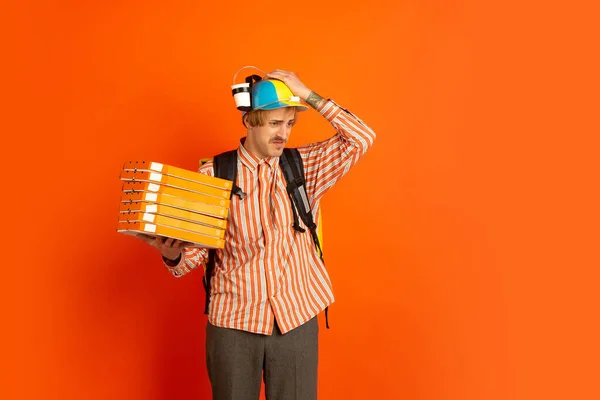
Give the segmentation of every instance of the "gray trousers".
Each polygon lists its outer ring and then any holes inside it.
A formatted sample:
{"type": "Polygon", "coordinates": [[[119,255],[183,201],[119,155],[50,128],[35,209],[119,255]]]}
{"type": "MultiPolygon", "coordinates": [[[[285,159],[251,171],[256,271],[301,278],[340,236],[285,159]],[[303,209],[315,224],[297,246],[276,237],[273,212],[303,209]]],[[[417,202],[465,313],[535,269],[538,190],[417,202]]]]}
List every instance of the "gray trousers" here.
{"type": "Polygon", "coordinates": [[[317,400],[318,329],[317,317],[283,335],[276,324],[272,335],[260,335],[239,330],[217,327],[207,322],[206,331],[206,357],[208,373],[212,388],[213,400],[258,400],[260,395],[261,381],[264,376],[266,399],[271,400],[317,400]]]}

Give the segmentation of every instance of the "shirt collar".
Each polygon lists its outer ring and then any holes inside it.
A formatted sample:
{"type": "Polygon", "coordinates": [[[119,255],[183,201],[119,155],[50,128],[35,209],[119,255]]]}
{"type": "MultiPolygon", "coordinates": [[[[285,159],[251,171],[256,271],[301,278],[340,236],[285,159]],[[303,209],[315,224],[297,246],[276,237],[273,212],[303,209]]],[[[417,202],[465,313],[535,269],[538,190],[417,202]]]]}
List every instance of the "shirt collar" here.
{"type": "Polygon", "coordinates": [[[252,154],[244,147],[244,143],[246,138],[245,137],[240,139],[240,144],[238,148],[238,156],[243,164],[251,170],[255,170],[261,162],[269,165],[272,169],[278,161],[279,157],[267,157],[261,160],[261,159],[252,154]]]}

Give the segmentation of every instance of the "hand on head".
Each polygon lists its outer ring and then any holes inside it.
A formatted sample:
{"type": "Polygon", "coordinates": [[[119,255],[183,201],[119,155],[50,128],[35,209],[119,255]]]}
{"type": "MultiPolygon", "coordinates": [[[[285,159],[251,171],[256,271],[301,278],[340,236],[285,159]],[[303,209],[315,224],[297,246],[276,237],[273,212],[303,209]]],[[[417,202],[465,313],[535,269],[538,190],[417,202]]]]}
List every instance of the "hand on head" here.
{"type": "Polygon", "coordinates": [[[301,82],[299,78],[292,72],[277,69],[267,74],[264,78],[267,79],[276,79],[280,80],[287,85],[295,96],[299,96],[301,99],[306,100],[311,92],[311,91],[305,84],[301,82]]]}

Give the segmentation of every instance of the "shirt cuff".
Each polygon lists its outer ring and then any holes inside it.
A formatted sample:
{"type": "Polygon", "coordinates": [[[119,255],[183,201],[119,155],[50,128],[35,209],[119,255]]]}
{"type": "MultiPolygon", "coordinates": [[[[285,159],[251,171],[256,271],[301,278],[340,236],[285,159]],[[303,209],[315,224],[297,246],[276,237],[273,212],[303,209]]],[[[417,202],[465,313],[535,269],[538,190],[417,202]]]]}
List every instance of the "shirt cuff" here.
{"type": "Polygon", "coordinates": [[[317,111],[330,122],[331,122],[342,112],[342,108],[336,104],[333,100],[327,99],[317,111]]]}

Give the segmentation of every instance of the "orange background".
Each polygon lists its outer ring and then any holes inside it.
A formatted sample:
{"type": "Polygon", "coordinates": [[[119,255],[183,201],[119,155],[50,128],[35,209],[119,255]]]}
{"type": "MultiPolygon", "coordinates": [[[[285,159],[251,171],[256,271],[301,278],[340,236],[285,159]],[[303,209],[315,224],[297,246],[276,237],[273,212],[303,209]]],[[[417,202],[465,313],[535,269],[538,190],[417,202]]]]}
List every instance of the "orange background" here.
{"type": "MultiPolygon", "coordinates": [[[[332,330],[325,330],[321,315],[319,392],[321,399],[411,399],[416,400],[599,399],[598,257],[598,59],[597,10],[580,3],[455,1],[416,0],[396,1],[215,2],[151,1],[65,1],[7,4],[3,14],[3,162],[4,257],[2,299],[2,399],[206,399],[210,392],[204,364],[204,302],[200,271],[176,281],[162,266],[158,253],[140,241],[115,233],[122,162],[129,159],[152,160],[196,170],[199,158],[235,147],[243,131],[229,89],[234,73],[243,65],[293,70],[310,88],[350,109],[378,133],[377,142],[356,168],[331,191],[323,202],[325,253],[337,300],[330,310],[332,330]]],[[[302,115],[292,137],[292,146],[332,135],[330,127],[313,112],[302,115]]]]}

